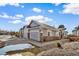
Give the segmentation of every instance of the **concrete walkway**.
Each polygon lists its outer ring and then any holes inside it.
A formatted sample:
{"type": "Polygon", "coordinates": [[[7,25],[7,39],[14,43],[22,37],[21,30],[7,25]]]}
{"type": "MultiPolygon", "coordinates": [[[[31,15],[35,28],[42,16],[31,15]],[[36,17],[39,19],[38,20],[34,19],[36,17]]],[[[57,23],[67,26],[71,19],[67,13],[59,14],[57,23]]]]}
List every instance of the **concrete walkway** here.
{"type": "Polygon", "coordinates": [[[57,48],[58,47],[57,43],[63,44],[69,42],[69,39],[64,39],[60,40],[53,41],[45,42],[39,42],[31,40],[28,40],[26,41],[38,47],[46,49],[57,48]]]}

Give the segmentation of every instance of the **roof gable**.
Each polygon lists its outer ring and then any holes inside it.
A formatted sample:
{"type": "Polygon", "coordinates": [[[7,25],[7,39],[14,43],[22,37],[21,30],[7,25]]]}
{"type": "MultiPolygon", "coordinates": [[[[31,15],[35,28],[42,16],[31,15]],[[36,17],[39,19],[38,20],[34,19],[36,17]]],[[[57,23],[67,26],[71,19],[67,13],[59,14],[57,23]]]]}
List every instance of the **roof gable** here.
{"type": "Polygon", "coordinates": [[[56,28],[46,24],[42,23],[41,23],[37,21],[32,20],[28,26],[26,27],[30,28],[33,27],[38,27],[39,26],[43,28],[53,29],[57,29],[56,28]]]}
{"type": "Polygon", "coordinates": [[[32,28],[30,27],[36,27],[40,26],[36,21],[32,20],[28,26],[28,27],[32,28]]]}

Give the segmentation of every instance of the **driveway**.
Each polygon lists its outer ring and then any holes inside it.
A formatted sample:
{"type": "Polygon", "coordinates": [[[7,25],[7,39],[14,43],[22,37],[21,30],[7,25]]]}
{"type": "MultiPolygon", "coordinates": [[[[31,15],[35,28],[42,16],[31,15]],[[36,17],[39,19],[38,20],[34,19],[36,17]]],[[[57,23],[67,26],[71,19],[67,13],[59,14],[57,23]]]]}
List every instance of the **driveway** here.
{"type": "Polygon", "coordinates": [[[16,39],[14,40],[9,40],[4,43],[7,45],[11,45],[20,44],[29,43],[25,40],[16,39]]]}

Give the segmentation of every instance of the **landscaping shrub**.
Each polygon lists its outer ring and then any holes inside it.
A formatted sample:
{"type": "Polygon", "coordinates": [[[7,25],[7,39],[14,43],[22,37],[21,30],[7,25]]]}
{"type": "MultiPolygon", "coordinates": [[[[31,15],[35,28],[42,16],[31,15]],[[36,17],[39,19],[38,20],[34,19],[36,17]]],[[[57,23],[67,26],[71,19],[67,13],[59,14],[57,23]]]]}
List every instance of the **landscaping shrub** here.
{"type": "Polygon", "coordinates": [[[36,55],[42,51],[45,51],[43,49],[36,47],[35,48],[27,49],[22,50],[10,51],[5,54],[7,55],[11,55],[16,54],[20,54],[24,56],[29,56],[36,55]]]}

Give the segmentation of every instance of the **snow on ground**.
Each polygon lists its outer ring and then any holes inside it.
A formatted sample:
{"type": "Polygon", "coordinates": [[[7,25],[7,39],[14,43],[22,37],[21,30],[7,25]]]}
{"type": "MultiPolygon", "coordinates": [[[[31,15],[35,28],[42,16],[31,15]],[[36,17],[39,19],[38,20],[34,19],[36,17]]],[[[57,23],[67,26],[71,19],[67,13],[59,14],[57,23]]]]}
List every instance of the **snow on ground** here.
{"type": "Polygon", "coordinates": [[[0,40],[3,41],[13,40],[15,40],[11,38],[14,36],[8,35],[0,35],[0,40]]]}
{"type": "Polygon", "coordinates": [[[9,38],[13,37],[10,35],[0,35],[0,40],[3,41],[12,40],[9,38]]]}
{"type": "Polygon", "coordinates": [[[2,55],[7,54],[5,53],[9,51],[22,50],[28,48],[32,48],[34,47],[30,44],[15,44],[17,45],[12,45],[6,46],[0,49],[0,55],[2,55]]]}

